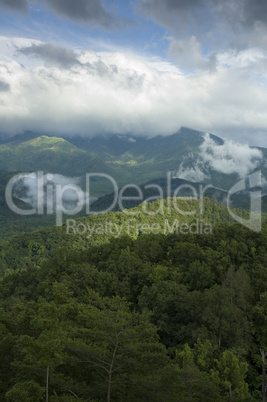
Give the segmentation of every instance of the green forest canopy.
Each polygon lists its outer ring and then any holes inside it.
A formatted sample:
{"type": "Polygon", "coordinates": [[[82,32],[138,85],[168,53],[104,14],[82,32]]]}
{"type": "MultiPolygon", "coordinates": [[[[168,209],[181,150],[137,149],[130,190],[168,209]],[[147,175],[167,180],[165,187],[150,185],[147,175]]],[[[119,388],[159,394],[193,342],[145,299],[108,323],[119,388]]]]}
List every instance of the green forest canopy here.
{"type": "MultiPolygon", "coordinates": [[[[262,401],[262,390],[265,386],[262,370],[262,360],[267,350],[267,254],[266,250],[267,227],[264,223],[261,233],[256,233],[232,222],[219,224],[225,208],[211,201],[204,219],[213,219],[212,234],[141,233],[123,233],[117,238],[96,233],[90,237],[66,232],[66,226],[56,227],[14,237],[5,243],[1,250],[2,276],[0,284],[0,304],[1,324],[0,399],[4,401],[43,401],[47,392],[50,401],[215,401],[262,401]]],[[[121,225],[127,217],[122,213],[111,213],[106,215],[80,219],[80,223],[112,222],[121,225]]],[[[144,223],[150,217],[140,213],[137,219],[144,223]]],[[[157,214],[158,223],[164,218],[157,214]]],[[[188,225],[194,218],[188,216],[188,225]]]]}

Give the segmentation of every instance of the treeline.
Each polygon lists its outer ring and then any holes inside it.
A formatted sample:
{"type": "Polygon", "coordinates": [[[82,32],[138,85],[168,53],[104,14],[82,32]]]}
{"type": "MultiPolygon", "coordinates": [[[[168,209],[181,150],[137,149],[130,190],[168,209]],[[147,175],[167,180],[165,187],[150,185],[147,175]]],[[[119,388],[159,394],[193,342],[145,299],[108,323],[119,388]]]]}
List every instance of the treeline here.
{"type": "MultiPolygon", "coordinates": [[[[264,363],[267,350],[267,226],[258,234],[237,225],[214,227],[213,235],[149,234],[139,233],[135,236],[122,236],[115,239],[110,238],[100,243],[101,236],[94,238],[96,244],[86,244],[86,237],[78,236],[81,245],[74,235],[60,239],[60,228],[54,228],[53,242],[50,232],[44,231],[36,241],[42,239],[44,248],[37,251],[13,267],[14,260],[5,258],[5,274],[0,283],[1,334],[0,339],[0,400],[11,402],[32,401],[162,401],[202,402],[211,401],[264,401],[266,382],[264,363]],[[76,241],[71,248],[71,239],[76,241]]],[[[22,250],[29,247],[22,235],[20,246],[18,238],[12,240],[17,246],[17,254],[23,256],[22,250]]]]}

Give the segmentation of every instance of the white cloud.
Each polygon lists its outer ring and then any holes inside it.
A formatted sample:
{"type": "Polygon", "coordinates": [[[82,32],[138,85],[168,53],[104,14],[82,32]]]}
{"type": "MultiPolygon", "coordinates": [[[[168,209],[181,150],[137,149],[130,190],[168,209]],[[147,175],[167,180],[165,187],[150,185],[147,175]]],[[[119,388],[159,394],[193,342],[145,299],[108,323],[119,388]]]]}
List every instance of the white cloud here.
{"type": "Polygon", "coordinates": [[[216,144],[209,134],[205,134],[203,143],[200,147],[200,155],[203,161],[209,164],[211,168],[219,172],[227,174],[237,173],[241,178],[246,176],[248,173],[257,168],[263,156],[260,150],[255,148],[251,148],[247,145],[235,143],[229,140],[226,140],[223,145],[216,144]]]}
{"type": "MultiPolygon", "coordinates": [[[[27,47],[29,47],[35,44],[36,45],[43,43],[41,42],[33,39],[23,38],[18,37],[8,38],[4,36],[0,36],[0,60],[2,61],[11,62],[18,57],[16,53],[19,49],[27,47]]],[[[20,62],[23,63],[28,61],[28,59],[26,58],[22,58],[20,54],[20,62]]]]}
{"type": "Polygon", "coordinates": [[[175,173],[173,177],[175,178],[179,178],[193,182],[203,182],[207,179],[207,175],[201,170],[201,165],[200,167],[197,163],[194,167],[190,168],[183,168],[182,164],[181,164],[178,171],[175,173]]]}
{"type": "Polygon", "coordinates": [[[203,56],[201,44],[195,36],[192,36],[185,39],[175,39],[175,37],[169,37],[170,44],[168,52],[171,58],[175,60],[179,66],[184,70],[188,72],[192,72],[196,69],[214,69],[216,63],[216,59],[209,57],[205,59],[203,56]]]}
{"type": "Polygon", "coordinates": [[[257,67],[259,67],[259,63],[266,60],[266,54],[260,49],[255,47],[253,48],[247,49],[240,51],[232,51],[224,52],[220,53],[217,57],[218,59],[219,65],[227,65],[228,67],[243,68],[251,67],[256,65],[257,62],[257,67]]]}
{"type": "Polygon", "coordinates": [[[51,211],[55,212],[63,207],[67,209],[74,209],[77,205],[82,209],[85,198],[85,195],[82,189],[78,185],[81,179],[77,178],[71,178],[57,174],[50,175],[52,174],[43,175],[41,179],[38,179],[36,173],[30,173],[26,174],[20,174],[14,187],[14,194],[18,199],[22,200],[30,205],[34,208],[40,207],[40,203],[43,203],[43,206],[51,211]],[[57,193],[64,189],[66,189],[63,193],[61,202],[57,204],[57,193]],[[50,191],[48,195],[48,185],[50,187],[50,191]],[[71,187],[75,185],[75,190],[71,187]]]}
{"type": "MultiPolygon", "coordinates": [[[[1,132],[11,135],[28,130],[51,134],[90,135],[101,133],[127,133],[148,135],[169,134],[176,132],[179,127],[186,126],[214,133],[242,141],[245,129],[246,135],[251,137],[251,142],[257,144],[256,132],[261,133],[261,146],[267,131],[267,113],[266,80],[265,73],[260,70],[252,76],[237,64],[230,67],[223,65],[229,63],[230,57],[225,54],[219,68],[212,73],[204,71],[194,75],[184,75],[173,64],[157,59],[146,59],[129,53],[107,52],[98,54],[90,50],[76,51],[75,55],[79,62],[71,64],[66,68],[50,59],[50,66],[44,65],[44,55],[39,59],[35,59],[33,65],[31,60],[22,55],[28,62],[23,65],[11,59],[10,48],[14,49],[14,43],[6,38],[5,49],[9,49],[7,53],[3,50],[3,55],[0,59],[0,71],[1,81],[5,82],[10,91],[0,91],[0,110],[1,132]]],[[[16,39],[16,50],[31,46],[34,42],[37,48],[40,42],[16,39]]],[[[253,62],[253,69],[258,64],[253,62]]],[[[16,51],[17,58],[21,53],[16,51]]],[[[3,40],[0,44],[3,48],[3,40]]]]}

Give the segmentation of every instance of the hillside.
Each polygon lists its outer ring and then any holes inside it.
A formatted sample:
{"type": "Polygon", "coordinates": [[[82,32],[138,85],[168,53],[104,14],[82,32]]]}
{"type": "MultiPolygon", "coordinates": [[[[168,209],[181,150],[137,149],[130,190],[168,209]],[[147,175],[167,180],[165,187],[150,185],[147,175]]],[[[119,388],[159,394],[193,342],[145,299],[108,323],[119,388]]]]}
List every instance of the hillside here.
{"type": "MultiPolygon", "coordinates": [[[[267,152],[266,148],[246,147],[245,145],[226,143],[220,138],[210,133],[208,138],[203,132],[183,127],[171,136],[158,136],[151,138],[126,135],[117,135],[90,137],[69,137],[64,139],[55,137],[39,136],[33,133],[28,133],[7,140],[0,145],[0,169],[10,171],[31,171],[41,170],[46,172],[62,174],[70,177],[81,176],[91,172],[97,173],[102,172],[110,175],[121,185],[132,183],[141,184],[167,176],[167,172],[172,172],[173,177],[193,182],[201,182],[226,190],[238,182],[239,178],[260,169],[265,177],[267,177],[267,152]],[[244,151],[247,157],[241,157],[244,151]]],[[[102,187],[102,195],[107,192],[102,187]]]]}
{"type": "Polygon", "coordinates": [[[0,145],[0,169],[8,171],[36,171],[38,170],[46,172],[67,175],[72,177],[86,173],[93,172],[101,172],[106,173],[110,170],[101,160],[83,150],[79,149],[72,144],[62,138],[43,136],[38,137],[22,141],[18,138],[17,140],[6,143],[0,145]]]}
{"type": "MultiPolygon", "coordinates": [[[[46,391],[51,400],[57,402],[81,400],[105,401],[107,393],[113,400],[130,402],[144,400],[176,402],[178,394],[181,401],[229,402],[229,393],[234,393],[233,401],[252,402],[261,400],[261,387],[264,382],[264,368],[261,364],[261,350],[266,350],[266,288],[267,284],[266,255],[267,226],[258,234],[237,225],[214,227],[213,234],[145,233],[150,217],[143,214],[137,219],[144,232],[109,239],[97,232],[92,241],[85,235],[63,234],[64,228],[55,228],[13,238],[4,248],[1,254],[5,276],[0,281],[0,307],[2,324],[0,328],[0,399],[8,401],[43,402],[46,391]]],[[[112,213],[101,217],[96,216],[78,221],[82,233],[82,224],[111,223],[121,226],[125,220],[124,213],[112,213]]],[[[224,212],[222,206],[210,201],[206,216],[221,219],[224,212]]],[[[188,201],[180,206],[189,207],[188,201]]]]}
{"type": "MultiPolygon", "coordinates": [[[[70,250],[83,250],[91,246],[108,243],[112,238],[117,238],[127,235],[134,239],[143,233],[149,234],[185,233],[189,234],[191,230],[195,233],[210,235],[216,226],[222,224],[232,225],[236,221],[230,216],[226,207],[216,201],[205,198],[202,212],[199,200],[190,200],[175,198],[171,198],[167,200],[156,201],[149,203],[143,203],[137,207],[121,212],[110,212],[99,215],[95,214],[74,220],[73,217],[69,217],[69,223],[59,226],[39,230],[14,236],[0,245],[1,255],[0,260],[2,267],[2,273],[8,267],[14,269],[21,269],[40,264],[42,260],[49,257],[59,248],[66,247],[70,250]]],[[[245,211],[237,211],[238,215],[248,218],[245,211]]]]}
{"type": "Polygon", "coordinates": [[[203,132],[183,127],[174,134],[169,136],[157,136],[152,138],[127,135],[100,136],[91,138],[73,137],[68,140],[78,147],[88,150],[106,162],[112,168],[117,167],[134,183],[140,184],[167,176],[167,172],[171,171],[174,177],[193,182],[202,182],[224,190],[228,189],[239,181],[241,176],[251,173],[260,168],[266,178],[267,176],[267,152],[265,148],[248,147],[243,145],[227,142],[212,134],[207,138],[203,132]],[[248,158],[241,157],[244,152],[248,158]]]}
{"type": "MultiPolygon", "coordinates": [[[[74,145],[86,149],[106,161],[110,167],[120,167],[128,173],[134,182],[140,184],[150,180],[165,176],[168,171],[177,171],[186,156],[196,158],[199,152],[199,147],[203,142],[202,133],[198,131],[186,128],[182,128],[176,133],[166,137],[160,135],[152,138],[118,135],[107,137],[95,137],[87,139],[73,137],[69,139],[74,145]]],[[[223,141],[214,136],[218,142],[223,141]]]]}
{"type": "MultiPolygon", "coordinates": [[[[163,159],[171,158],[189,151],[196,152],[203,141],[202,137],[203,132],[184,127],[183,127],[171,136],[163,136],[159,135],[155,137],[138,136],[124,135],[119,135],[101,136],[85,138],[77,136],[69,138],[69,141],[76,145],[76,146],[101,155],[106,159],[111,159],[117,156],[120,156],[128,154],[141,160],[144,159],[158,158],[163,159]]],[[[223,140],[215,136],[211,137],[219,144],[223,144],[223,140]]]]}

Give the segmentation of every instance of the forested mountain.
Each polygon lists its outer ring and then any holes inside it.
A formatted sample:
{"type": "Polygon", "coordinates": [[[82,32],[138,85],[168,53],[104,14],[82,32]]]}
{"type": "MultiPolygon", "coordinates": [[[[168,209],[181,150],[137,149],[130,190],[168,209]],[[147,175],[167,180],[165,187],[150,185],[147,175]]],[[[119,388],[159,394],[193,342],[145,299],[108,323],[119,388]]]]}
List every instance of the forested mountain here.
{"type": "Polygon", "coordinates": [[[107,173],[108,169],[102,161],[91,154],[76,147],[62,138],[43,136],[38,137],[22,139],[18,136],[15,140],[0,145],[0,169],[8,171],[36,171],[40,170],[46,172],[68,175],[72,177],[81,175],[87,172],[100,172],[107,173]]]}
{"type": "Polygon", "coordinates": [[[173,177],[195,182],[201,181],[226,190],[236,183],[242,174],[253,172],[256,168],[262,170],[263,175],[267,176],[267,150],[263,148],[251,147],[252,154],[251,156],[248,148],[223,140],[217,136],[188,128],[182,126],[177,132],[170,136],[142,137],[127,135],[100,136],[89,138],[84,138],[77,136],[67,139],[80,148],[88,150],[107,162],[110,167],[123,167],[134,183],[142,184],[147,181],[165,177],[168,171],[173,172],[173,177]],[[247,162],[241,157],[242,153],[247,153],[247,162]]]}
{"type": "Polygon", "coordinates": [[[3,141],[0,145],[0,154],[1,158],[0,169],[11,171],[21,171],[42,170],[46,172],[62,174],[70,177],[83,176],[87,173],[108,173],[121,185],[131,183],[142,184],[148,181],[166,177],[168,171],[173,173],[173,177],[187,180],[193,182],[203,182],[227,190],[239,180],[241,175],[249,174],[257,169],[261,169],[263,176],[267,177],[267,150],[263,148],[248,148],[225,142],[217,136],[183,127],[174,134],[169,136],[158,136],[151,138],[144,136],[117,135],[88,137],[70,136],[64,139],[29,133],[3,141]],[[241,158],[242,152],[247,154],[246,158],[241,158]]]}
{"type": "MultiPolygon", "coordinates": [[[[172,401],[192,402],[207,401],[262,401],[261,390],[265,387],[263,362],[267,349],[267,315],[266,294],[267,278],[266,261],[267,228],[265,224],[259,234],[233,223],[222,204],[206,199],[203,220],[203,232],[196,226],[200,216],[180,215],[172,208],[169,215],[165,200],[163,214],[148,214],[159,210],[160,200],[123,213],[115,212],[83,218],[61,227],[56,227],[14,237],[3,245],[1,253],[0,309],[1,313],[0,362],[0,399],[4,401],[43,401],[47,392],[50,401],[172,401]],[[174,220],[192,229],[185,231],[175,229],[174,220]]],[[[181,211],[197,209],[198,200],[179,200],[181,211]]]]}

